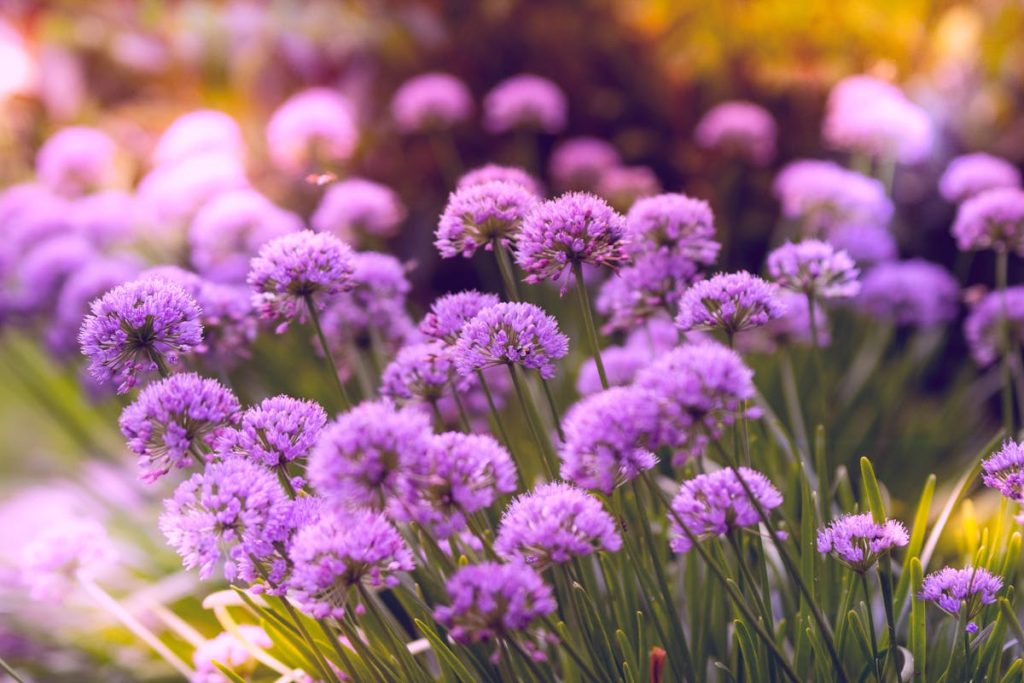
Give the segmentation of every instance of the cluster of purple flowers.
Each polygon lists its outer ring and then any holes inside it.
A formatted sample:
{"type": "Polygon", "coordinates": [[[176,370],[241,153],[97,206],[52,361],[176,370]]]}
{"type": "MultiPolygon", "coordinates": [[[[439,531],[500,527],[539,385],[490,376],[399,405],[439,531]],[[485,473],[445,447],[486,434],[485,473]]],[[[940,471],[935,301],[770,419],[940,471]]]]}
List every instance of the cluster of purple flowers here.
{"type": "Polygon", "coordinates": [[[679,302],[679,312],[676,319],[677,324],[683,331],[706,330],[721,330],[731,337],[739,332],[764,325],[774,319],[781,317],[784,310],[779,298],[777,287],[744,271],[734,273],[721,274],[697,283],[684,292],[679,302]]]}
{"type": "Polygon", "coordinates": [[[846,515],[836,519],[818,531],[817,540],[818,553],[832,554],[856,572],[863,573],[876,563],[880,556],[894,548],[905,546],[910,542],[907,530],[903,524],[894,520],[887,520],[883,523],[875,523],[870,513],[846,515]]]}
{"type": "Polygon", "coordinates": [[[695,138],[697,145],[703,148],[719,150],[724,154],[742,159],[756,166],[764,166],[770,163],[775,156],[777,131],[776,122],[768,110],[754,103],[742,101],[729,101],[718,104],[703,115],[695,130],[695,138]]]}

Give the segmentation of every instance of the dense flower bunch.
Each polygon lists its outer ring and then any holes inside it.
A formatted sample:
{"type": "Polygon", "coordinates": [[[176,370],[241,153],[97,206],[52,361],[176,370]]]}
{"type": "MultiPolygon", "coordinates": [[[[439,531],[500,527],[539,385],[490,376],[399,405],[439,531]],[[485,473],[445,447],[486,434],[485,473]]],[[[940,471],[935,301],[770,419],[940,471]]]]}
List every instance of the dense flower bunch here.
{"type": "Polygon", "coordinates": [[[481,247],[491,251],[495,242],[506,244],[517,237],[525,217],[535,204],[537,198],[525,187],[517,183],[496,180],[483,183],[469,185],[452,193],[438,224],[435,245],[442,257],[448,258],[460,255],[468,257],[481,247]]]}
{"type": "Polygon", "coordinates": [[[1018,442],[1008,442],[1003,445],[1002,449],[982,462],[982,477],[985,485],[996,489],[1004,496],[1012,500],[1019,501],[1024,497],[1024,450],[1018,442]]]}
{"type": "Polygon", "coordinates": [[[920,599],[933,602],[942,610],[952,615],[959,615],[963,609],[966,613],[966,619],[972,619],[983,606],[995,603],[996,595],[1002,588],[1003,583],[1001,578],[982,568],[968,567],[957,569],[947,567],[925,577],[920,593],[920,599]]]}
{"type": "Polygon", "coordinates": [[[784,216],[800,223],[805,234],[818,235],[844,225],[886,225],[892,216],[893,206],[880,182],[856,172],[848,170],[832,162],[815,160],[799,160],[789,164],[775,177],[774,190],[780,202],[784,216]]]}
{"type": "Polygon", "coordinates": [[[776,122],[768,110],[752,102],[738,101],[728,101],[717,105],[704,114],[699,122],[695,131],[695,142],[702,148],[719,150],[728,156],[735,156],[757,166],[764,166],[771,162],[775,155],[777,130],[776,122]]]}
{"type": "Polygon", "coordinates": [[[721,330],[730,336],[742,331],[763,325],[781,316],[784,311],[780,302],[777,288],[761,279],[746,272],[719,274],[697,283],[684,292],[679,303],[679,311],[676,322],[683,331],[702,330],[721,330]]]}
{"type": "Polygon", "coordinates": [[[463,375],[492,366],[501,365],[518,365],[528,369],[537,369],[543,378],[549,379],[555,375],[555,361],[565,356],[568,351],[568,338],[560,332],[556,321],[536,305],[524,303],[502,303],[480,310],[463,328],[455,348],[457,368],[463,375]]]}
{"type": "Polygon", "coordinates": [[[1020,171],[1009,162],[1001,158],[984,153],[974,153],[960,156],[950,162],[939,181],[939,189],[943,197],[949,202],[960,203],[988,190],[1004,187],[1020,187],[1022,180],[1020,171]]]}
{"type": "Polygon", "coordinates": [[[837,251],[831,244],[812,239],[795,243],[788,243],[770,252],[767,261],[767,268],[772,279],[782,287],[824,299],[847,298],[855,296],[861,289],[857,279],[859,272],[853,261],[845,251],[837,251]]]}
{"type": "Polygon", "coordinates": [[[958,247],[963,250],[993,249],[999,251],[1013,251],[1024,256],[1024,191],[1016,187],[1000,187],[982,192],[965,201],[960,205],[952,229],[958,247]]]}
{"type": "Polygon", "coordinates": [[[406,216],[406,209],[397,195],[392,189],[380,183],[360,178],[350,178],[333,184],[327,189],[310,221],[313,228],[321,232],[330,232],[344,240],[354,240],[361,236],[369,236],[387,238],[395,235],[406,216]]]}
{"type": "Polygon", "coordinates": [[[905,546],[909,543],[909,535],[902,523],[894,520],[887,520],[881,524],[874,522],[870,513],[848,515],[835,519],[827,526],[819,529],[817,537],[817,548],[819,553],[832,554],[856,572],[862,573],[874,565],[880,556],[894,548],[905,546]]]}

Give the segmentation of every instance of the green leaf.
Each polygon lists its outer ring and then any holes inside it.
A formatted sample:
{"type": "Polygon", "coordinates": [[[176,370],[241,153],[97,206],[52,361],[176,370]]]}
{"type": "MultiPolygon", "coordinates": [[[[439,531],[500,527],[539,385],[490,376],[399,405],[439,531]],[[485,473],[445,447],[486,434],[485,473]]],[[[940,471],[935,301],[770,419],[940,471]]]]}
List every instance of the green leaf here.
{"type": "Polygon", "coordinates": [[[232,670],[226,666],[215,660],[212,660],[212,664],[233,683],[246,683],[246,681],[232,670]]]}
{"type": "Polygon", "coordinates": [[[1017,640],[1019,645],[1024,645],[1024,630],[1009,601],[1004,598],[999,598],[999,605],[1000,613],[1006,621],[1008,626],[1017,640]]]}
{"type": "Polygon", "coordinates": [[[736,643],[748,674],[747,680],[764,681],[768,679],[763,663],[750,631],[742,619],[737,619],[733,621],[736,638],[736,643]]]}
{"type": "Polygon", "coordinates": [[[414,622],[417,628],[429,642],[438,659],[443,671],[446,669],[457,678],[469,683],[476,679],[441,637],[432,627],[417,618],[414,622]]]}
{"type": "MultiPolygon", "coordinates": [[[[909,647],[914,663],[914,672],[913,676],[915,681],[925,681],[927,644],[926,637],[925,604],[917,597],[916,593],[911,593],[911,614],[909,632],[909,647]]],[[[906,574],[908,579],[907,585],[914,589],[920,585],[922,581],[923,572],[921,564],[917,556],[910,559],[909,570],[906,574]]]]}
{"type": "Polygon", "coordinates": [[[868,507],[872,514],[873,519],[875,523],[881,524],[885,522],[886,516],[884,503],[874,470],[869,458],[863,457],[860,460],[860,466],[862,478],[862,486],[867,499],[868,507]]]}
{"type": "MultiPolygon", "coordinates": [[[[910,538],[905,557],[911,560],[918,557],[922,546],[927,528],[928,518],[935,489],[936,481],[936,476],[932,473],[926,481],[924,488],[919,498],[915,514],[910,538]]],[[[912,583],[910,573],[905,570],[900,577],[895,593],[894,606],[897,614],[902,614],[906,598],[912,583]]]]}
{"type": "Polygon", "coordinates": [[[1008,669],[1004,676],[1000,679],[1000,683],[1011,683],[1016,680],[1020,680],[1021,669],[1024,668],[1024,660],[1019,658],[1014,661],[1008,669]]]}

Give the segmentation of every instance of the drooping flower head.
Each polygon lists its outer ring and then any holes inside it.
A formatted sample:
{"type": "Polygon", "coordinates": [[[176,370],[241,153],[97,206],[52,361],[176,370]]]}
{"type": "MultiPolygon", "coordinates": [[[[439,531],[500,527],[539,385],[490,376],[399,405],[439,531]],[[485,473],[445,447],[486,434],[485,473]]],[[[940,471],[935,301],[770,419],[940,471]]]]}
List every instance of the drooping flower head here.
{"type": "Polygon", "coordinates": [[[90,313],[83,321],[79,336],[82,352],[90,360],[90,373],[101,384],[115,384],[118,393],[125,393],[137,383],[140,375],[177,365],[180,356],[202,343],[202,330],[199,305],[180,286],[161,279],[141,279],[114,288],[92,303],[90,313]]]}
{"type": "Polygon", "coordinates": [[[996,594],[1003,588],[1003,579],[980,567],[967,566],[961,569],[946,567],[930,574],[925,577],[919,593],[919,599],[933,602],[946,613],[955,616],[960,616],[963,609],[966,613],[966,619],[973,619],[985,605],[993,604],[996,600],[996,594]]]}
{"type": "Polygon", "coordinates": [[[672,532],[670,546],[675,553],[687,553],[694,544],[679,522],[699,541],[707,537],[722,536],[744,527],[755,526],[760,522],[759,512],[743,486],[744,482],[754,499],[766,513],[782,504],[783,500],[781,493],[763,473],[741,466],[737,473],[732,469],[723,469],[707,474],[702,474],[683,482],[671,505],[675,514],[669,515],[672,532]]]}
{"type": "Polygon", "coordinates": [[[959,307],[960,288],[955,278],[942,266],[920,259],[878,264],[865,275],[855,305],[870,316],[900,325],[931,327],[945,323],[955,318],[959,307]]]}
{"type": "Polygon", "coordinates": [[[184,373],[174,375],[146,387],[133,402],[122,411],[119,424],[130,450],[137,455],[141,480],[151,484],[174,468],[182,469],[187,468],[197,461],[202,462],[209,448],[224,430],[237,423],[240,405],[236,396],[219,382],[193,373],[184,373]]]}
{"type": "Polygon", "coordinates": [[[639,199],[655,196],[663,191],[662,185],[653,169],[647,166],[638,165],[630,166],[617,165],[605,169],[601,174],[596,185],[594,193],[607,200],[610,205],[620,212],[627,212],[639,199]]]}
{"type": "Polygon", "coordinates": [[[333,617],[342,619],[351,591],[361,585],[377,587],[398,585],[397,573],[413,571],[415,565],[412,553],[398,532],[383,515],[365,510],[342,511],[330,508],[323,511],[319,518],[298,532],[290,551],[290,558],[294,565],[290,583],[298,602],[305,611],[315,618],[333,617]]]}
{"type": "Polygon", "coordinates": [[[992,249],[998,251],[1015,252],[1019,255],[1024,255],[1024,190],[1017,187],[1002,187],[984,191],[963,202],[959,207],[952,228],[952,234],[956,239],[958,248],[963,251],[971,250],[992,249]]]}
{"type": "Polygon", "coordinates": [[[890,230],[886,227],[875,225],[864,225],[848,224],[831,229],[827,235],[827,241],[837,249],[847,252],[858,266],[863,267],[885,262],[893,261],[898,258],[898,246],[895,238],[890,230]]]}
{"type": "Polygon", "coordinates": [[[520,232],[524,219],[537,202],[536,196],[521,184],[499,181],[491,181],[485,183],[470,185],[451,193],[435,233],[435,245],[443,259],[460,255],[470,258],[480,247],[491,251],[496,240],[506,245],[515,239],[520,232]]]}
{"type": "Polygon", "coordinates": [[[800,222],[805,235],[818,235],[843,224],[887,225],[893,213],[893,206],[881,182],[842,167],[830,161],[810,160],[799,160],[790,163],[780,171],[775,180],[774,191],[780,202],[784,217],[800,222]]]}
{"type": "Polygon", "coordinates": [[[709,265],[716,261],[721,245],[714,240],[715,230],[713,213],[708,202],[677,193],[666,193],[638,200],[630,209],[626,217],[629,251],[633,255],[654,251],[667,251],[698,264],[709,265]]]}
{"type": "Polygon", "coordinates": [[[679,312],[675,321],[682,331],[705,330],[723,330],[729,337],[738,332],[765,324],[769,321],[780,317],[784,313],[777,287],[745,271],[719,274],[707,280],[697,282],[684,292],[679,302],[679,312]]]}
{"type": "Polygon", "coordinates": [[[552,134],[560,132],[566,125],[568,104],[564,92],[550,80],[532,74],[520,74],[503,80],[487,93],[483,101],[484,127],[489,133],[503,133],[519,128],[533,128],[552,134]]]}
{"type": "Polygon", "coordinates": [[[422,74],[409,79],[398,88],[391,101],[391,114],[400,132],[407,133],[448,129],[469,119],[473,110],[473,98],[465,82],[450,74],[435,72],[422,74]]]}
{"type": "Polygon", "coordinates": [[[538,370],[542,378],[551,379],[555,373],[555,361],[568,354],[568,338],[560,332],[556,320],[536,305],[523,302],[503,303],[483,309],[465,325],[455,348],[456,365],[460,373],[464,375],[489,367],[503,364],[538,370]]]}
{"type": "Polygon", "coordinates": [[[560,564],[601,551],[616,552],[621,548],[622,541],[613,518],[603,507],[599,500],[583,490],[560,481],[540,485],[530,492],[517,497],[503,514],[494,547],[498,555],[508,560],[520,560],[541,571],[554,564],[560,564]]]}
{"type": "Polygon", "coordinates": [[[676,312],[678,303],[687,287],[697,275],[697,265],[677,253],[662,250],[637,255],[629,266],[622,268],[602,285],[595,303],[596,310],[609,318],[603,329],[606,333],[633,330],[648,319],[660,315],[672,315],[676,312]]]}
{"type": "MultiPolygon", "coordinates": [[[[611,346],[603,348],[601,354],[607,380],[611,387],[630,385],[638,372],[652,362],[654,354],[650,350],[640,345],[628,345],[626,346],[611,346]]],[[[581,365],[578,372],[576,386],[577,393],[583,396],[590,396],[603,390],[595,360],[591,357],[581,365]]]]}
{"type": "Polygon", "coordinates": [[[982,462],[982,475],[985,485],[997,490],[1005,497],[1018,502],[1024,501],[1024,447],[1019,443],[1012,441],[1006,441],[1001,449],[982,462]]]}
{"type": "Polygon", "coordinates": [[[284,319],[279,332],[294,318],[305,320],[307,300],[320,310],[326,307],[329,300],[350,287],[354,268],[352,251],[350,247],[333,235],[303,231],[282,236],[262,246],[258,256],[253,258],[247,281],[253,292],[253,304],[264,319],[284,319]]]}
{"type": "Polygon", "coordinates": [[[944,199],[952,203],[960,203],[987,190],[1006,187],[1020,188],[1022,180],[1020,171],[1007,160],[984,153],[974,153],[960,156],[953,159],[946,168],[939,181],[939,190],[944,199]]]}
{"type": "Polygon", "coordinates": [[[453,388],[453,383],[460,379],[456,371],[452,348],[436,341],[426,343],[407,346],[400,350],[396,357],[383,371],[380,390],[382,396],[398,401],[415,399],[434,404],[453,388]]]}
{"type": "Polygon", "coordinates": [[[543,188],[539,180],[524,170],[518,167],[497,165],[498,164],[486,164],[466,172],[460,179],[456,186],[456,190],[461,190],[474,185],[478,185],[494,181],[507,182],[520,185],[539,198],[543,195],[543,188]]]}
{"type": "Polygon", "coordinates": [[[553,149],[549,162],[549,173],[556,186],[563,190],[594,191],[602,173],[609,168],[620,165],[621,157],[613,145],[605,140],[598,138],[582,136],[563,140],[553,149]]]}
{"type": "Polygon", "coordinates": [[[250,407],[242,413],[238,430],[231,440],[231,449],[253,459],[268,468],[282,467],[288,462],[307,457],[319,438],[327,422],[327,415],[323,408],[313,401],[297,399],[283,394],[265,399],[255,406],[250,407]]]}
{"type": "Polygon", "coordinates": [[[106,185],[112,181],[116,171],[115,166],[117,150],[116,143],[105,133],[97,129],[81,126],[71,126],[62,129],[50,137],[40,148],[36,157],[36,172],[39,180],[56,192],[66,196],[76,196],[106,185]]]}
{"type": "Polygon", "coordinates": [[[329,186],[311,219],[313,228],[321,232],[330,232],[345,240],[353,240],[363,235],[387,238],[395,235],[407,214],[405,206],[392,189],[380,183],[360,178],[348,178],[329,186]]]}
{"type": "Polygon", "coordinates": [[[246,147],[240,128],[233,118],[226,113],[214,110],[197,110],[183,115],[175,119],[162,134],[157,142],[152,158],[154,165],[175,163],[192,156],[212,152],[222,153],[240,159],[244,159],[246,147]]]}
{"type": "Polygon", "coordinates": [[[292,96],[277,108],[269,120],[266,130],[267,144],[271,159],[278,168],[293,173],[300,173],[310,168],[316,163],[346,161],[352,154],[358,141],[358,133],[351,103],[340,93],[329,88],[317,87],[302,91],[292,96]]]}
{"type": "Polygon", "coordinates": [[[871,513],[843,515],[817,531],[817,551],[822,554],[831,554],[856,572],[863,573],[875,564],[880,556],[894,548],[909,545],[909,536],[906,528],[900,521],[888,520],[881,524],[874,522],[871,513]]]}
{"type": "Polygon", "coordinates": [[[797,243],[788,242],[772,251],[767,257],[767,269],[773,280],[782,287],[823,299],[848,298],[855,296],[861,288],[858,280],[859,270],[846,252],[834,248],[831,244],[814,239],[807,239],[797,243]]]}
{"type": "Polygon", "coordinates": [[[431,305],[430,310],[424,317],[419,326],[420,333],[428,337],[451,345],[456,343],[466,323],[473,319],[482,309],[498,304],[501,300],[497,295],[473,290],[469,290],[440,296],[431,305]]]}
{"type": "Polygon", "coordinates": [[[777,130],[776,122],[766,108],[751,102],[741,101],[727,101],[712,107],[699,121],[695,131],[696,144],[701,148],[718,150],[731,157],[741,158],[756,166],[764,166],[771,162],[775,155],[777,130]]]}

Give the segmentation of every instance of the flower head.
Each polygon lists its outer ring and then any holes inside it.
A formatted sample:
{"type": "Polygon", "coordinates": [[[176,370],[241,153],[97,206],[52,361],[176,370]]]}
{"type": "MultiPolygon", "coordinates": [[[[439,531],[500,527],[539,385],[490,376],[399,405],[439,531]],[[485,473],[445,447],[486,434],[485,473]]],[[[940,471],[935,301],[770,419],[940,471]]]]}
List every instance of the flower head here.
{"type": "Polygon", "coordinates": [[[606,333],[633,330],[649,318],[660,315],[671,315],[687,287],[697,275],[697,264],[678,254],[663,250],[637,255],[629,266],[622,268],[603,284],[595,302],[596,311],[610,318],[603,328],[606,333]]]}
{"type": "MultiPolygon", "coordinates": [[[[601,354],[606,376],[610,386],[625,386],[632,383],[637,373],[654,359],[652,351],[639,345],[629,345],[625,346],[610,346],[602,349],[601,354]]],[[[576,390],[582,396],[590,396],[603,390],[595,360],[591,357],[580,366],[577,377],[576,390]]]]}
{"type": "Polygon", "coordinates": [[[1002,187],[983,191],[960,204],[952,229],[952,234],[956,239],[958,248],[963,251],[971,250],[992,249],[999,251],[1012,251],[1024,256],[1024,191],[1018,187],[1002,187]]]}
{"type": "Polygon", "coordinates": [[[92,579],[115,561],[117,554],[104,526],[94,519],[69,516],[45,527],[22,547],[15,560],[19,578],[33,600],[60,606],[79,578],[92,579]]]}
{"type": "Polygon", "coordinates": [[[387,366],[382,374],[380,392],[382,396],[398,401],[415,399],[430,403],[435,403],[452,388],[453,382],[458,379],[451,347],[436,341],[411,345],[401,349],[393,361],[387,366]]]}
{"type": "Polygon", "coordinates": [[[519,167],[505,166],[494,164],[486,164],[466,172],[460,179],[456,186],[456,190],[461,190],[471,186],[483,184],[494,181],[508,182],[521,186],[531,193],[538,197],[543,196],[543,188],[539,180],[519,167]]]}
{"type": "Polygon", "coordinates": [[[698,282],[684,292],[679,302],[679,312],[675,322],[684,331],[721,329],[729,335],[765,324],[771,320],[781,317],[784,311],[778,295],[778,288],[745,271],[715,275],[710,279],[698,282]]]}
{"type": "Polygon", "coordinates": [[[255,406],[250,407],[242,413],[238,430],[230,441],[232,450],[239,452],[269,468],[282,467],[288,462],[307,457],[318,440],[327,420],[326,412],[320,405],[312,401],[296,399],[283,394],[265,399],[255,406]]]}
{"type": "Polygon", "coordinates": [[[863,573],[876,563],[879,557],[893,548],[906,546],[909,542],[909,537],[906,527],[900,522],[893,520],[887,520],[883,523],[875,523],[870,513],[844,515],[835,519],[829,524],[819,529],[817,536],[817,551],[822,554],[832,554],[856,572],[863,573]]]}
{"type": "Polygon", "coordinates": [[[351,103],[339,92],[326,88],[310,88],[292,96],[277,108],[267,124],[266,135],[270,157],[279,168],[289,172],[300,173],[318,162],[331,161],[344,161],[352,155],[358,141],[358,133],[351,103]]]}
{"type": "Polygon", "coordinates": [[[603,139],[591,137],[573,137],[560,142],[553,150],[549,162],[549,173],[555,184],[563,190],[594,191],[603,171],[621,164],[621,157],[613,145],[603,139]]]}
{"type": "Polygon", "coordinates": [[[521,74],[503,80],[487,93],[483,101],[484,127],[489,133],[503,133],[519,128],[533,128],[549,133],[557,133],[565,127],[567,118],[567,103],[565,94],[555,83],[539,76],[528,74],[521,74]]]}
{"type": "Polygon", "coordinates": [[[51,310],[64,283],[77,271],[86,266],[99,256],[93,245],[81,235],[67,234],[46,239],[33,246],[22,255],[12,270],[12,291],[8,292],[5,305],[11,312],[26,316],[43,313],[51,310]]]}
{"type": "Polygon", "coordinates": [[[460,255],[470,257],[481,247],[491,250],[495,241],[507,244],[519,234],[524,219],[537,202],[536,196],[520,184],[501,181],[491,181],[455,190],[449,195],[448,202],[440,218],[436,232],[435,245],[443,258],[449,258],[460,255]]]}
{"type": "Polygon", "coordinates": [[[972,308],[964,323],[964,333],[973,359],[981,366],[987,366],[994,362],[1001,354],[1003,325],[1009,338],[1010,348],[1017,348],[1024,340],[1024,286],[1014,286],[1002,291],[995,291],[988,294],[972,308]]]}
{"type": "Polygon", "coordinates": [[[842,167],[830,161],[800,160],[788,164],[776,177],[773,189],[782,206],[782,212],[785,217],[801,222],[805,234],[816,235],[843,224],[887,225],[893,213],[893,207],[881,182],[842,167]]]}
{"type": "Polygon", "coordinates": [[[363,235],[387,238],[395,235],[406,216],[406,209],[399,197],[392,189],[380,183],[360,178],[348,178],[329,186],[311,219],[313,228],[321,232],[330,232],[345,240],[351,240],[363,235]]]}
{"type": "Polygon", "coordinates": [[[776,122],[770,113],[763,107],[754,103],[742,101],[727,101],[712,107],[699,121],[695,131],[695,141],[700,148],[719,150],[730,156],[741,158],[756,166],[764,166],[771,162],[775,155],[777,130],[776,122]]]}
{"type": "Polygon", "coordinates": [[[419,326],[420,333],[428,337],[451,345],[457,342],[465,325],[483,309],[497,304],[501,301],[497,295],[470,290],[439,296],[431,305],[430,310],[424,317],[419,326]]]}
{"type": "Polygon", "coordinates": [[[920,259],[877,264],[863,278],[860,292],[854,304],[871,317],[901,325],[931,327],[950,321],[956,316],[959,305],[959,285],[954,277],[942,266],[920,259]]]}
{"type": "Polygon", "coordinates": [[[655,172],[649,166],[629,166],[618,165],[605,169],[601,174],[594,190],[596,194],[606,199],[612,207],[619,211],[628,211],[634,203],[643,198],[654,196],[662,192],[662,187],[655,172]]]}
{"type": "Polygon", "coordinates": [[[473,109],[473,98],[466,84],[455,76],[445,73],[426,73],[414,77],[403,83],[394,94],[391,103],[391,114],[399,129],[406,133],[434,130],[444,130],[469,119],[473,109]]]}
{"type": "Polygon", "coordinates": [[[982,475],[985,485],[997,490],[1005,497],[1018,502],[1024,501],[1024,448],[1020,443],[1012,441],[1006,441],[1000,450],[982,462],[982,475]]]}
{"type": "Polygon", "coordinates": [[[117,150],[116,144],[108,135],[97,129],[81,126],[70,126],[62,129],[50,137],[39,150],[36,157],[36,172],[41,182],[63,195],[75,196],[108,184],[115,174],[115,165],[117,150]]]}
{"type": "Polygon", "coordinates": [[[826,240],[838,250],[845,251],[861,267],[892,261],[898,259],[898,246],[895,238],[892,233],[887,227],[876,225],[863,225],[849,224],[835,227],[828,232],[826,240]]]}
{"type": "Polygon", "coordinates": [[[946,168],[939,181],[939,190],[944,199],[953,203],[960,203],[990,189],[1005,187],[1020,188],[1022,180],[1020,171],[1009,162],[1002,158],[983,153],[975,153],[959,156],[952,160],[946,168]]]}
{"type": "Polygon", "coordinates": [[[825,299],[853,297],[860,291],[860,284],[857,279],[859,272],[850,256],[844,251],[835,249],[831,244],[814,239],[807,239],[797,243],[789,242],[775,249],[768,255],[767,268],[772,279],[782,287],[825,299]]]}
{"type": "Polygon", "coordinates": [[[175,163],[189,157],[210,152],[220,153],[240,159],[245,158],[245,143],[240,129],[236,121],[226,113],[214,110],[197,110],[178,117],[164,131],[157,142],[152,158],[154,165],[175,163]]]}
{"type": "Polygon", "coordinates": [[[172,228],[186,225],[203,205],[221,193],[249,187],[243,164],[237,157],[219,151],[209,151],[201,154],[192,155],[175,162],[156,166],[141,179],[136,190],[139,208],[147,219],[148,237],[175,237],[179,234],[172,228]]]}
{"type": "Polygon", "coordinates": [[[676,193],[666,193],[638,200],[630,209],[626,217],[629,252],[634,255],[654,251],[667,251],[698,264],[709,265],[715,263],[721,245],[714,240],[715,231],[713,214],[707,202],[676,193]]]}
{"type": "Polygon", "coordinates": [[[962,608],[966,610],[966,619],[973,619],[983,606],[996,602],[996,595],[1003,587],[1003,579],[982,568],[968,566],[961,569],[947,567],[925,576],[919,595],[920,599],[935,602],[938,607],[949,614],[956,616],[960,614],[962,608]]]}
{"type": "Polygon", "coordinates": [[[460,373],[464,375],[495,365],[519,365],[525,368],[538,370],[542,378],[549,379],[555,375],[555,361],[568,354],[568,338],[560,332],[556,320],[537,306],[529,303],[511,303],[502,303],[483,309],[465,325],[455,348],[456,365],[460,373]]]}

